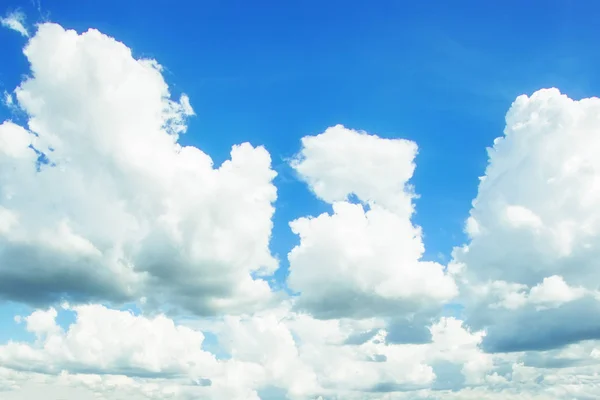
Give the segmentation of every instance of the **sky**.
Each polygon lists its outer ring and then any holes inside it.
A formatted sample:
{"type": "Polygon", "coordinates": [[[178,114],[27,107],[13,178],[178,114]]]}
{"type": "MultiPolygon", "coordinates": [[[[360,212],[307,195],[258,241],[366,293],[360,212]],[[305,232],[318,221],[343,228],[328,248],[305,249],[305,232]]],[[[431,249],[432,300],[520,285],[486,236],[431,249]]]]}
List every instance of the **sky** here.
{"type": "Polygon", "coordinates": [[[600,251],[600,137],[600,111],[597,46],[599,5],[589,1],[474,2],[296,2],[212,0],[199,2],[117,1],[4,1],[0,8],[0,308],[0,397],[8,399],[249,399],[589,399],[600,398],[600,287],[597,262],[600,251]]]}

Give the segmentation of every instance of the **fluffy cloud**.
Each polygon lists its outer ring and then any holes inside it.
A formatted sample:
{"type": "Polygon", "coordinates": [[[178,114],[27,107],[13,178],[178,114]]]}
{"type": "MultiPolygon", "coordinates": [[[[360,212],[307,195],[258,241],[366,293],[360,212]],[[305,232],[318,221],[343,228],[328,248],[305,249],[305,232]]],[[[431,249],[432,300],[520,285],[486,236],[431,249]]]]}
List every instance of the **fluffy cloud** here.
{"type": "Polygon", "coordinates": [[[271,181],[276,174],[270,167],[270,157],[265,149],[246,143],[232,147],[231,159],[215,169],[210,157],[197,148],[179,146],[177,136],[186,130],[186,118],[194,112],[184,94],[178,102],[172,100],[158,64],[154,60],[135,59],[126,46],[94,30],[80,34],[49,23],[41,25],[24,50],[33,72],[15,91],[19,106],[29,115],[27,128],[6,120],[0,127],[0,296],[38,304],[57,300],[66,295],[73,300],[102,299],[121,301],[147,296],[148,307],[164,302],[202,314],[246,309],[269,299],[272,295],[266,281],[252,277],[271,274],[279,266],[268,249],[276,191],[271,181]]]}
{"type": "Polygon", "coordinates": [[[490,306],[494,308],[503,308],[514,310],[530,305],[535,305],[538,310],[549,308],[556,308],[562,305],[579,299],[587,295],[595,295],[596,293],[581,287],[571,287],[567,285],[563,278],[556,275],[550,277],[544,278],[542,282],[531,288],[523,284],[510,283],[503,281],[494,281],[475,289],[475,293],[480,296],[486,296],[490,300],[496,298],[498,301],[490,306]]]}
{"type": "Polygon", "coordinates": [[[181,398],[194,395],[247,398],[248,393],[255,393],[255,388],[264,384],[264,373],[258,364],[247,363],[242,359],[220,361],[211,353],[203,349],[204,336],[202,332],[176,323],[163,315],[150,318],[135,315],[128,311],[113,310],[100,305],[66,306],[62,313],[72,312],[76,319],[66,330],[59,326],[56,320],[58,313],[57,309],[37,310],[28,316],[19,318],[27,330],[36,336],[36,343],[10,342],[0,347],[0,365],[15,371],[36,374],[46,379],[61,377],[71,382],[81,380],[81,384],[110,397],[111,387],[122,387],[146,398],[162,398],[167,394],[181,398]]]}
{"type": "Polygon", "coordinates": [[[79,371],[121,373],[142,376],[149,374],[173,375],[186,374],[197,380],[215,369],[216,361],[213,356],[202,350],[203,334],[189,328],[175,325],[173,321],[161,315],[151,319],[135,316],[126,311],[111,310],[99,305],[74,306],[76,321],[65,331],[56,323],[57,310],[53,308],[46,310],[38,310],[23,319],[28,331],[34,333],[37,339],[36,345],[13,343],[0,347],[1,364],[15,369],[58,373],[63,369],[79,371]]]}
{"type": "MultiPolygon", "coordinates": [[[[483,332],[471,332],[455,319],[443,318],[431,326],[432,343],[417,345],[387,343],[384,323],[377,319],[355,320],[319,320],[305,314],[298,314],[285,307],[245,316],[229,316],[206,322],[205,328],[218,336],[221,356],[217,357],[203,348],[204,335],[200,330],[179,324],[164,316],[149,318],[97,305],[85,305],[59,311],[75,313],[75,321],[65,330],[55,322],[59,313],[56,309],[38,310],[20,319],[25,328],[36,336],[36,343],[12,342],[0,347],[0,364],[18,373],[39,376],[41,383],[54,379],[80,380],[90,388],[110,398],[110,389],[116,385],[148,397],[171,391],[175,399],[195,395],[210,395],[225,399],[227,393],[243,398],[249,395],[269,399],[269,393],[282,393],[292,399],[304,399],[321,395],[327,398],[344,394],[401,391],[425,388],[437,380],[437,372],[456,385],[462,382],[473,384],[480,383],[494,366],[492,358],[479,349],[483,332]],[[361,343],[353,343],[350,338],[373,329],[377,330],[376,334],[361,343]],[[454,376],[443,375],[449,367],[459,373],[454,376]]],[[[16,380],[14,389],[23,385],[16,380]]]]}
{"type": "Polygon", "coordinates": [[[596,323],[600,310],[597,298],[599,275],[596,261],[599,255],[600,212],[597,206],[600,201],[600,140],[597,116],[600,111],[600,99],[572,100],[553,88],[517,98],[507,115],[504,136],[495,140],[493,148],[489,149],[489,164],[483,177],[467,223],[467,231],[471,239],[468,245],[455,251],[455,262],[450,268],[461,273],[468,310],[469,323],[478,328],[488,327],[487,347],[492,350],[518,350],[555,347],[581,340],[600,338],[600,324],[596,323]]]}
{"type": "Polygon", "coordinates": [[[200,330],[175,322],[164,316],[149,318],[97,305],[87,305],[65,310],[37,310],[22,319],[25,328],[36,334],[37,340],[33,344],[13,342],[0,347],[0,386],[8,390],[7,399],[22,400],[41,393],[61,395],[67,398],[95,398],[112,400],[126,394],[131,399],[187,399],[200,398],[262,399],[411,399],[499,399],[517,395],[524,399],[593,398],[599,394],[597,342],[586,342],[557,350],[499,355],[486,354],[480,346],[486,333],[470,331],[459,319],[441,318],[429,327],[432,337],[431,344],[388,344],[385,324],[377,318],[362,319],[321,320],[291,311],[287,306],[251,315],[199,320],[206,330],[218,335],[222,355],[217,357],[202,348],[205,336],[200,330]],[[77,319],[64,330],[56,324],[57,313],[74,312],[77,319]],[[352,343],[351,338],[373,329],[378,330],[375,335],[360,344],[352,343]]]}
{"type": "Polygon", "coordinates": [[[289,223],[292,229],[300,238],[300,243],[288,255],[290,266],[289,286],[301,294],[297,305],[320,317],[363,316],[381,313],[413,313],[427,306],[440,304],[454,297],[457,292],[453,279],[445,273],[442,265],[420,260],[424,251],[420,229],[411,223],[413,192],[407,181],[412,177],[417,146],[412,142],[398,139],[385,139],[337,125],[316,136],[302,138],[302,150],[291,164],[317,197],[333,205],[333,213],[298,219],[289,223]],[[355,204],[348,199],[353,194],[361,203],[355,204]]]}
{"type": "Polygon", "coordinates": [[[415,166],[414,161],[417,151],[417,145],[413,142],[402,139],[387,139],[346,128],[340,124],[329,128],[322,134],[302,138],[302,149],[292,162],[293,167],[307,184],[317,197],[330,204],[347,200],[349,195],[354,194],[365,204],[376,204],[409,217],[413,213],[412,199],[414,195],[408,183],[414,172],[415,166]]]}
{"type": "Polygon", "coordinates": [[[287,389],[291,397],[300,399],[320,395],[328,396],[354,392],[375,391],[380,384],[401,387],[424,386],[436,378],[431,368],[421,360],[409,359],[406,355],[418,353],[417,347],[406,346],[396,355],[386,345],[384,331],[361,344],[349,344],[348,339],[362,327],[371,328],[376,321],[364,321],[316,320],[306,315],[287,313],[283,319],[271,314],[259,315],[249,318],[228,318],[219,335],[227,345],[228,351],[237,359],[248,362],[262,362],[270,384],[287,389]]]}
{"type": "Polygon", "coordinates": [[[494,367],[493,358],[479,348],[484,332],[471,332],[459,321],[453,318],[442,318],[427,328],[431,331],[431,343],[419,344],[394,344],[389,341],[385,321],[377,318],[361,319],[337,319],[321,320],[305,314],[283,310],[274,313],[270,311],[249,317],[228,317],[214,332],[222,341],[228,354],[234,359],[246,362],[259,362],[265,369],[267,376],[266,382],[288,390],[288,397],[296,399],[314,398],[319,395],[329,398],[361,394],[412,391],[430,386],[458,388],[465,384],[476,385],[484,381],[494,367]]]}

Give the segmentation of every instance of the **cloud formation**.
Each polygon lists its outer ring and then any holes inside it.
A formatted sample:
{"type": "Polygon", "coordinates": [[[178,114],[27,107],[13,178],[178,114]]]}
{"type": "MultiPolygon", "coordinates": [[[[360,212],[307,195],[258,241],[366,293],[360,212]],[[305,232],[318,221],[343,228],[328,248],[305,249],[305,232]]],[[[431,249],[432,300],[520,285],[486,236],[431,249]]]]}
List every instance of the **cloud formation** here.
{"type": "Polygon", "coordinates": [[[600,99],[592,98],[575,101],[555,89],[545,89],[528,96],[518,96],[507,114],[504,136],[496,139],[489,151],[489,164],[483,177],[466,226],[471,242],[466,246],[456,249],[452,269],[460,270],[464,284],[463,292],[470,309],[468,322],[475,327],[488,329],[488,349],[507,351],[558,347],[582,340],[600,338],[600,327],[595,322],[599,309],[597,258],[600,252],[599,238],[600,230],[600,161],[596,155],[600,148],[599,126],[597,117],[600,107],[600,99]],[[532,326],[546,331],[547,338],[532,338],[532,326]]]}
{"type": "Polygon", "coordinates": [[[223,398],[226,389],[242,394],[271,392],[276,388],[295,399],[367,392],[385,392],[428,387],[436,378],[436,370],[456,366],[460,380],[472,383],[480,382],[493,366],[492,359],[478,348],[483,333],[469,331],[455,318],[443,318],[431,326],[432,343],[417,345],[397,345],[386,342],[387,333],[380,320],[318,320],[305,314],[297,314],[285,307],[246,316],[226,316],[205,325],[204,329],[218,336],[221,350],[220,359],[203,348],[205,336],[200,330],[177,323],[163,315],[151,318],[133,315],[130,311],[112,310],[100,305],[85,305],[72,308],[37,310],[28,316],[19,318],[25,329],[37,336],[34,344],[11,342],[0,347],[0,363],[11,370],[52,377],[67,371],[71,374],[97,377],[93,381],[119,375],[124,386],[169,380],[177,393],[213,394],[223,398]],[[349,343],[351,335],[377,328],[377,334],[361,344],[349,343]],[[75,321],[65,330],[56,323],[58,313],[75,312],[75,321]]]}
{"type": "Polygon", "coordinates": [[[25,25],[25,16],[22,12],[14,11],[9,13],[4,17],[0,18],[0,24],[5,27],[15,31],[19,33],[25,37],[29,37],[29,33],[25,25]]]}
{"type": "MultiPolygon", "coordinates": [[[[597,270],[600,186],[599,99],[571,100],[554,88],[519,97],[509,109],[505,133],[489,150],[489,163],[465,225],[470,241],[455,250],[449,266],[424,260],[423,231],[413,223],[415,190],[410,183],[416,166],[417,144],[408,140],[390,139],[336,125],[317,135],[304,137],[292,166],[315,196],[332,208],[321,215],[300,217],[289,223],[300,242],[289,252],[291,297],[272,290],[266,280],[280,265],[269,249],[276,192],[270,153],[258,144],[233,145],[230,159],[218,167],[202,149],[178,144],[195,109],[187,95],[172,96],[157,60],[135,59],[127,46],[93,29],[81,34],[52,23],[41,24],[24,49],[31,73],[13,92],[5,94],[5,105],[20,108],[27,116],[25,124],[5,120],[0,126],[0,298],[34,306],[28,315],[14,316],[20,327],[19,338],[0,344],[0,389],[4,400],[39,398],[190,400],[200,398],[252,400],[357,399],[592,399],[600,397],[600,308],[597,270]],[[125,303],[135,304],[140,312],[125,311],[125,303]]],[[[22,18],[12,17],[19,25],[2,23],[27,35],[22,18]]]]}
{"type": "Polygon", "coordinates": [[[249,309],[271,298],[268,282],[255,277],[271,274],[279,266],[268,250],[276,190],[272,183],[275,173],[270,166],[270,156],[264,148],[245,143],[233,146],[230,159],[216,169],[210,157],[197,148],[178,145],[178,136],[186,131],[186,118],[194,113],[185,94],[177,101],[172,100],[158,64],[154,60],[135,59],[125,45],[95,30],[79,34],[55,24],[42,24],[23,51],[31,65],[31,74],[15,91],[18,104],[28,115],[27,128],[8,121],[0,125],[0,282],[0,297],[39,304],[67,297],[75,301],[98,299],[123,301],[146,297],[148,307],[164,302],[201,314],[249,309]]]}
{"type": "Polygon", "coordinates": [[[317,217],[304,217],[291,222],[289,227],[300,237],[300,243],[289,253],[290,273],[288,282],[291,289],[301,293],[297,305],[317,316],[329,317],[366,316],[376,314],[414,313],[427,306],[441,304],[458,294],[453,278],[445,273],[442,265],[432,262],[421,261],[424,249],[420,227],[414,226],[410,220],[414,210],[412,202],[414,194],[407,181],[412,177],[417,146],[414,142],[398,139],[385,139],[339,126],[328,128],[323,134],[302,138],[302,149],[291,164],[316,196],[332,205],[333,214],[325,213],[317,217]],[[348,200],[352,194],[360,201],[356,204],[348,200]]]}
{"type": "Polygon", "coordinates": [[[70,397],[112,399],[125,394],[131,399],[194,398],[270,399],[348,398],[353,399],[498,399],[516,396],[525,399],[593,398],[598,396],[598,342],[585,342],[556,350],[491,355],[480,348],[486,333],[472,331],[456,318],[442,318],[430,326],[432,341],[426,344],[393,344],[388,342],[386,329],[378,319],[319,320],[283,307],[245,316],[227,316],[211,320],[195,320],[178,323],[164,316],[149,318],[97,305],[88,305],[64,309],[37,310],[22,319],[23,327],[36,335],[36,343],[12,342],[0,347],[0,386],[8,390],[8,399],[22,400],[36,393],[61,393],[70,397]],[[203,324],[202,330],[218,336],[221,353],[218,357],[203,349],[205,338],[197,323],[203,324]],[[348,343],[349,337],[375,328],[378,334],[361,344],[348,343]],[[57,314],[75,312],[75,321],[65,330],[56,324],[57,314]]]}

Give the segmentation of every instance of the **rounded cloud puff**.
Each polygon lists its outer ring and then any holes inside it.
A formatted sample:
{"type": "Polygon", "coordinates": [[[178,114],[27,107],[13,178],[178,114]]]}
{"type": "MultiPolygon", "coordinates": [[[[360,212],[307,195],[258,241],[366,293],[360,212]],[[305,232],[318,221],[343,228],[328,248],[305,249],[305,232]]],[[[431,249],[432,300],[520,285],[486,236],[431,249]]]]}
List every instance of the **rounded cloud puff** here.
{"type": "Polygon", "coordinates": [[[471,239],[469,245],[456,249],[452,268],[461,271],[464,295],[469,306],[469,322],[478,327],[486,326],[489,331],[485,344],[489,350],[504,351],[552,348],[579,341],[600,338],[598,291],[600,279],[596,261],[600,255],[600,156],[600,140],[599,129],[600,99],[593,98],[574,101],[555,89],[539,90],[530,97],[524,95],[517,98],[507,114],[505,136],[496,139],[489,151],[489,164],[483,177],[467,223],[467,232],[471,239]],[[539,337],[540,330],[553,332],[539,337]]]}
{"type": "Polygon", "coordinates": [[[186,117],[194,113],[185,94],[178,103],[172,100],[158,64],[150,60],[136,60],[126,46],[94,30],[79,34],[54,24],[43,24],[24,49],[33,73],[15,90],[19,106],[28,114],[28,124],[26,128],[7,121],[0,127],[0,297],[39,304],[66,296],[77,301],[96,299],[123,301],[146,296],[149,306],[164,302],[201,314],[249,309],[271,298],[268,283],[253,276],[270,274],[279,266],[268,249],[276,195],[269,155],[265,149],[245,143],[233,147],[230,159],[215,169],[210,157],[197,148],[179,146],[177,136],[186,130],[186,117]]]}
{"type": "Polygon", "coordinates": [[[412,177],[417,146],[413,142],[399,139],[390,140],[348,129],[338,124],[319,135],[302,139],[303,147],[292,165],[317,196],[333,205],[333,213],[298,219],[289,223],[292,229],[300,238],[300,244],[289,253],[290,269],[289,284],[291,289],[302,293],[297,304],[315,315],[328,318],[350,316],[367,316],[377,314],[395,315],[416,312],[431,306],[437,306],[457,295],[457,289],[452,277],[445,273],[442,264],[420,261],[424,251],[420,229],[410,222],[413,211],[412,199],[414,195],[407,181],[412,177]],[[354,194],[362,204],[353,204],[347,199],[354,194]]]}

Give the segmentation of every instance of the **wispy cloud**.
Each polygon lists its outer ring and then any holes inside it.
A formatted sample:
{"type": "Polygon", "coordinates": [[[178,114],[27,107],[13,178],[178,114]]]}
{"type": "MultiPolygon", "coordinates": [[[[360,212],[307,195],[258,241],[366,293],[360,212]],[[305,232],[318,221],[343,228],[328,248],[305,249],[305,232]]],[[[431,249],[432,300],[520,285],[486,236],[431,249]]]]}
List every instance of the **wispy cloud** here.
{"type": "Polygon", "coordinates": [[[17,32],[26,37],[29,37],[29,33],[25,26],[25,16],[22,12],[14,11],[15,12],[7,13],[6,17],[0,18],[0,22],[3,26],[13,30],[17,32]]]}
{"type": "Polygon", "coordinates": [[[14,106],[14,101],[12,96],[9,92],[5,91],[4,90],[3,97],[3,104],[9,108],[14,106]]]}

